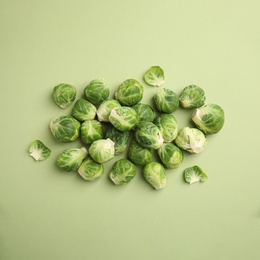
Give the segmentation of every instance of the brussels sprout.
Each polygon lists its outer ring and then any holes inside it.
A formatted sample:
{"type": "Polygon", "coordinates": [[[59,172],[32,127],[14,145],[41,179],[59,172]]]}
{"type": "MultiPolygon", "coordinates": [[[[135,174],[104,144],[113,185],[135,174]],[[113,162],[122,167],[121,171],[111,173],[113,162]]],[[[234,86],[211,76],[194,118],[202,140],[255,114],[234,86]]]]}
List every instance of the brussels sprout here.
{"type": "Polygon", "coordinates": [[[94,161],[91,157],[85,158],[78,169],[78,172],[83,179],[90,181],[94,181],[101,177],[104,173],[104,168],[103,164],[98,163],[94,161]]]}
{"type": "Polygon", "coordinates": [[[137,121],[136,113],[134,109],[131,107],[121,106],[123,107],[118,107],[111,110],[111,112],[109,116],[109,120],[111,124],[119,130],[123,132],[130,131],[135,125],[137,121]]]}
{"type": "Polygon", "coordinates": [[[165,143],[166,142],[171,142],[176,138],[178,131],[178,126],[176,118],[171,114],[161,114],[161,115],[157,117],[154,121],[154,123],[159,129],[162,133],[162,135],[165,143]]]}
{"type": "Polygon", "coordinates": [[[80,135],[81,139],[84,144],[90,144],[94,141],[97,140],[102,139],[104,135],[103,128],[102,124],[97,120],[93,119],[95,120],[87,120],[82,123],[81,128],[80,135]]]}
{"type": "Polygon", "coordinates": [[[63,109],[68,107],[75,99],[76,97],[77,91],[75,87],[69,84],[63,83],[61,83],[53,88],[53,90],[52,95],[55,102],[59,107],[63,108],[63,109]]]}
{"type": "Polygon", "coordinates": [[[166,175],[165,169],[162,165],[162,164],[153,161],[145,165],[143,169],[143,172],[145,180],[155,189],[158,190],[165,188],[166,184],[167,186],[168,179],[166,175]]]}
{"type": "Polygon", "coordinates": [[[171,90],[169,89],[163,88],[153,95],[153,97],[155,104],[156,108],[161,112],[170,114],[177,110],[179,107],[179,99],[177,94],[171,90]]]}
{"type": "Polygon", "coordinates": [[[119,154],[125,151],[128,143],[129,137],[129,132],[124,132],[120,131],[112,125],[109,125],[106,130],[106,132],[105,137],[111,139],[115,144],[114,149],[115,147],[115,154],[119,154]]]}
{"type": "Polygon", "coordinates": [[[202,106],[203,105],[204,105],[206,97],[203,89],[196,85],[190,85],[186,87],[185,87],[179,97],[179,100],[182,107],[185,108],[189,109],[192,108],[197,108],[202,106]]]}
{"type": "Polygon", "coordinates": [[[53,119],[50,124],[50,128],[53,135],[58,141],[67,143],[75,140],[79,137],[80,131],[80,126],[81,126],[80,122],[71,116],[61,116],[53,119]]]}
{"type": "Polygon", "coordinates": [[[86,158],[87,154],[87,149],[84,147],[80,148],[75,148],[67,149],[60,153],[57,158],[56,161],[58,167],[66,171],[76,171],[80,166],[83,160],[86,158]]]}
{"type": "Polygon", "coordinates": [[[164,141],[163,138],[161,131],[159,129],[154,123],[150,122],[141,122],[138,126],[135,132],[135,138],[139,145],[146,148],[157,149],[162,145],[164,141]]]}
{"type": "Polygon", "coordinates": [[[96,107],[91,103],[88,101],[84,99],[81,99],[77,100],[72,110],[72,116],[78,120],[81,121],[89,120],[93,120],[95,118],[97,111],[96,107]]]}
{"type": "Polygon", "coordinates": [[[199,153],[203,151],[207,142],[207,140],[203,132],[196,128],[184,127],[179,132],[175,140],[175,142],[178,147],[191,153],[199,153]]]}
{"type": "Polygon", "coordinates": [[[192,115],[192,120],[198,128],[206,134],[214,134],[219,132],[222,128],[224,124],[225,118],[224,111],[219,105],[213,104],[207,104],[203,106],[203,107],[195,109],[195,110],[192,115]]]}
{"type": "Polygon", "coordinates": [[[110,179],[112,180],[115,185],[120,185],[129,183],[135,176],[136,174],[136,166],[130,161],[126,159],[120,159],[114,163],[109,174],[110,179]]]}
{"type": "Polygon", "coordinates": [[[184,172],[184,179],[187,183],[192,184],[198,182],[205,182],[208,178],[207,174],[198,166],[196,165],[185,169],[184,172]]]}
{"type": "Polygon", "coordinates": [[[183,153],[178,147],[171,143],[164,143],[158,150],[158,154],[162,162],[165,166],[167,168],[171,168],[171,169],[179,167],[183,160],[183,153]]]}
{"type": "Polygon", "coordinates": [[[137,119],[137,125],[140,122],[145,121],[149,122],[153,122],[155,118],[155,112],[153,108],[149,105],[147,104],[139,103],[131,107],[136,111],[137,119]]]}
{"type": "Polygon", "coordinates": [[[100,105],[97,110],[97,116],[99,121],[102,122],[109,122],[109,116],[113,108],[120,107],[121,105],[117,100],[113,99],[108,99],[104,101],[103,101],[100,105]]]}
{"type": "Polygon", "coordinates": [[[160,66],[152,66],[145,72],[144,76],[144,80],[147,84],[151,86],[155,86],[159,87],[163,84],[165,79],[164,72],[160,66]]]}
{"type": "Polygon", "coordinates": [[[92,143],[89,148],[89,154],[92,158],[92,159],[98,163],[104,163],[114,158],[115,153],[114,142],[108,138],[107,139],[103,139],[97,140],[92,143]]]}
{"type": "Polygon", "coordinates": [[[115,92],[115,99],[119,101],[121,105],[128,106],[132,106],[138,103],[142,100],[143,96],[143,86],[137,80],[133,79],[128,79],[121,83],[115,92]]]}
{"type": "Polygon", "coordinates": [[[93,80],[85,87],[84,92],[87,99],[87,100],[91,102],[92,104],[97,105],[101,103],[108,98],[110,91],[110,90],[107,83],[104,79],[96,79],[94,80],[93,80]]]}
{"type": "Polygon", "coordinates": [[[138,165],[144,165],[150,162],[152,157],[152,150],[148,148],[145,148],[139,145],[135,139],[133,139],[130,144],[128,151],[128,156],[131,161],[135,164],[138,165]]]}
{"type": "Polygon", "coordinates": [[[32,142],[29,148],[29,155],[35,159],[37,161],[42,161],[46,159],[50,156],[51,152],[51,151],[44,143],[39,140],[36,140],[32,142]]]}

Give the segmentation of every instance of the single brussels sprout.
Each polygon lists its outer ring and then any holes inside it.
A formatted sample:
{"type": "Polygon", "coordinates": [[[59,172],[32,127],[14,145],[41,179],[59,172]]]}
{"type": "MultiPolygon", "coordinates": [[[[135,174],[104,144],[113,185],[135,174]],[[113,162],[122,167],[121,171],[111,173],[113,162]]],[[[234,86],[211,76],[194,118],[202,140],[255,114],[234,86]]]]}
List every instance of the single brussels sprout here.
{"type": "Polygon", "coordinates": [[[75,99],[76,97],[77,91],[75,87],[69,84],[63,83],[61,83],[53,88],[53,90],[52,95],[55,102],[59,107],[63,108],[63,109],[68,107],[75,99]]]}
{"type": "Polygon", "coordinates": [[[159,129],[162,133],[162,135],[165,143],[166,142],[171,142],[176,138],[178,131],[178,126],[176,118],[171,114],[160,114],[154,121],[154,123],[159,129]]]}
{"type": "Polygon", "coordinates": [[[161,131],[159,129],[154,123],[150,122],[141,122],[138,126],[135,132],[135,138],[139,145],[146,148],[157,149],[162,145],[164,141],[163,138],[161,131]]]}
{"type": "Polygon", "coordinates": [[[121,83],[115,92],[115,99],[119,101],[121,105],[128,106],[132,106],[138,103],[142,100],[143,96],[143,86],[137,80],[133,79],[128,79],[121,83]]]}
{"type": "Polygon", "coordinates": [[[170,114],[177,110],[179,107],[179,98],[177,94],[171,90],[169,89],[163,88],[153,95],[153,97],[155,104],[156,108],[161,112],[170,114]]]}
{"type": "Polygon", "coordinates": [[[130,161],[126,159],[120,159],[114,163],[109,174],[110,179],[112,180],[115,185],[120,185],[129,183],[135,176],[136,174],[136,166],[130,161]]]}
{"type": "Polygon", "coordinates": [[[115,154],[119,154],[125,151],[126,150],[129,138],[129,132],[123,132],[119,130],[112,125],[109,125],[106,130],[105,137],[111,139],[115,144],[114,149],[115,147],[115,154]]]}
{"type": "Polygon", "coordinates": [[[134,164],[139,165],[144,165],[150,162],[152,157],[152,149],[146,148],[139,145],[135,139],[132,139],[128,151],[128,157],[134,164]]]}
{"type": "Polygon", "coordinates": [[[98,163],[94,161],[91,157],[85,158],[78,169],[78,172],[81,177],[86,180],[90,181],[94,181],[100,178],[104,173],[104,168],[103,164],[98,163]]]}
{"type": "Polygon", "coordinates": [[[153,122],[155,118],[155,112],[153,108],[149,105],[147,104],[139,103],[131,107],[136,111],[137,118],[137,122],[136,125],[140,122],[145,121],[149,122],[153,122]]]}
{"type": "Polygon", "coordinates": [[[187,183],[192,184],[198,182],[205,182],[208,178],[207,174],[198,166],[196,165],[185,169],[184,172],[184,179],[187,183]]]}
{"type": "Polygon", "coordinates": [[[155,189],[158,190],[165,188],[166,184],[167,186],[168,179],[166,175],[165,169],[162,164],[154,161],[145,165],[143,169],[143,172],[145,180],[155,189]]]}
{"type": "Polygon", "coordinates": [[[89,148],[89,154],[92,158],[92,159],[98,163],[104,163],[114,158],[115,153],[114,142],[108,138],[107,139],[103,139],[97,140],[92,143],[89,148]]]}
{"type": "Polygon", "coordinates": [[[66,171],[76,171],[80,166],[83,160],[86,158],[87,154],[87,149],[84,147],[80,148],[73,148],[67,149],[60,153],[57,158],[56,161],[58,167],[66,171]]]}
{"type": "Polygon", "coordinates": [[[84,92],[87,99],[89,101],[93,104],[96,105],[98,105],[108,98],[110,91],[109,87],[107,83],[104,79],[97,79],[93,80],[85,87],[84,92]]]}
{"type": "Polygon", "coordinates": [[[46,159],[50,156],[51,152],[51,151],[44,143],[39,140],[36,140],[32,142],[29,148],[29,155],[35,159],[37,161],[42,161],[46,159]]]}
{"type": "Polygon", "coordinates": [[[158,150],[158,154],[162,162],[166,168],[170,168],[171,169],[179,167],[183,160],[183,152],[178,147],[171,143],[164,143],[158,150]]]}
{"type": "Polygon", "coordinates": [[[88,101],[84,99],[81,99],[77,100],[72,110],[72,116],[78,120],[81,121],[89,120],[93,120],[95,118],[97,111],[96,107],[91,103],[88,101]]]}
{"type": "Polygon", "coordinates": [[[196,128],[184,127],[179,131],[179,132],[175,140],[175,142],[178,147],[191,153],[199,153],[203,151],[207,142],[207,140],[203,132],[196,128]]]}
{"type": "Polygon", "coordinates": [[[104,133],[102,124],[97,120],[93,119],[95,120],[87,120],[83,122],[81,126],[80,133],[81,141],[85,144],[91,144],[93,141],[101,139],[104,137],[104,133]]]}
{"type": "Polygon", "coordinates": [[[219,105],[213,104],[207,104],[199,108],[195,109],[195,110],[192,115],[192,120],[198,128],[206,134],[215,134],[219,132],[222,128],[224,124],[225,118],[224,111],[219,105]]]}
{"type": "Polygon", "coordinates": [[[120,107],[121,105],[117,100],[113,99],[108,99],[104,101],[103,101],[100,105],[97,110],[97,116],[99,121],[102,122],[109,122],[109,116],[113,108],[120,107]]]}
{"type": "Polygon", "coordinates": [[[50,124],[50,128],[53,135],[58,141],[66,143],[71,142],[75,140],[79,137],[81,124],[80,123],[80,122],[73,117],[71,116],[61,116],[53,119],[50,124]]]}
{"type": "Polygon", "coordinates": [[[144,80],[147,84],[151,86],[155,86],[159,87],[164,83],[165,79],[164,72],[160,66],[152,66],[145,72],[144,76],[144,80]]]}
{"type": "Polygon", "coordinates": [[[179,100],[182,107],[185,108],[189,109],[192,108],[197,108],[202,106],[203,105],[204,105],[206,97],[205,98],[205,93],[203,89],[196,85],[189,85],[184,88],[179,97],[179,100]]]}
{"type": "Polygon", "coordinates": [[[123,132],[130,131],[135,125],[137,121],[136,113],[134,109],[132,107],[122,106],[123,107],[118,107],[111,110],[111,112],[109,116],[109,122],[115,127],[119,130],[123,132]]]}

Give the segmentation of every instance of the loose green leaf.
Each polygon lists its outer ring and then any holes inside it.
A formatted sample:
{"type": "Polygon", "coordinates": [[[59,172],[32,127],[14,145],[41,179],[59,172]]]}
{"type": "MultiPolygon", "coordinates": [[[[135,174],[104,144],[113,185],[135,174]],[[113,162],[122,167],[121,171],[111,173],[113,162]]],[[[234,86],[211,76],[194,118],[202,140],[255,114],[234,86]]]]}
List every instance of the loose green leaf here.
{"type": "Polygon", "coordinates": [[[160,87],[165,81],[165,79],[164,72],[160,66],[151,66],[150,69],[145,72],[144,76],[144,80],[147,84],[151,86],[155,86],[160,87]]]}
{"type": "Polygon", "coordinates": [[[185,169],[184,172],[184,179],[187,183],[192,184],[198,182],[205,182],[208,178],[207,174],[198,166],[196,165],[185,169]]]}
{"type": "Polygon", "coordinates": [[[51,152],[51,151],[44,143],[39,140],[36,140],[32,142],[29,148],[29,155],[35,159],[37,161],[42,161],[46,159],[50,156],[51,152]]]}

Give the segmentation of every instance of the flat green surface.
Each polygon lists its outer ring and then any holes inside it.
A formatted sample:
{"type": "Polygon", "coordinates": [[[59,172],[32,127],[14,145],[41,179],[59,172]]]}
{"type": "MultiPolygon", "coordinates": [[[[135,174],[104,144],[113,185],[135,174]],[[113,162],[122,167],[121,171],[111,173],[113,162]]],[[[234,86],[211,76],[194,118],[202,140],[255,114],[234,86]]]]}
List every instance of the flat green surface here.
{"type": "MultiPolygon", "coordinates": [[[[138,0],[124,1],[114,0],[60,1],[0,0],[0,82],[1,92],[0,113],[1,117],[0,245],[0,260],[69,260],[73,259],[114,260],[178,259],[183,260],[253,260],[260,259],[259,235],[260,231],[259,113],[260,79],[260,53],[259,14],[260,2],[256,0],[241,1],[237,0],[202,0],[192,1],[162,0],[158,1],[138,0]],[[49,129],[49,123],[53,117],[70,113],[71,107],[64,111],[55,105],[51,97],[52,88],[63,81],[76,86],[80,98],[87,83],[93,79],[103,77],[110,85],[112,93],[121,82],[128,78],[140,80],[145,86],[144,102],[149,102],[156,89],[145,85],[142,79],[144,73],[151,65],[159,65],[164,69],[166,80],[164,86],[178,93],[188,84],[197,84],[205,90],[208,102],[216,103],[222,106],[226,114],[226,123],[221,132],[209,138],[205,151],[198,155],[186,155],[184,162],[178,169],[167,171],[169,182],[165,190],[155,191],[144,180],[140,172],[131,183],[122,187],[114,186],[107,175],[113,160],[106,164],[106,174],[95,183],[85,182],[77,173],[64,173],[55,166],[55,158],[61,150],[81,144],[59,144],[53,138],[49,129]],[[182,170],[196,163],[210,176],[207,182],[188,185],[182,179],[182,170]],[[53,150],[47,161],[35,162],[27,153],[31,141],[40,139],[53,150]]],[[[175,113],[181,127],[189,123],[189,112],[181,110],[175,113]]]]}

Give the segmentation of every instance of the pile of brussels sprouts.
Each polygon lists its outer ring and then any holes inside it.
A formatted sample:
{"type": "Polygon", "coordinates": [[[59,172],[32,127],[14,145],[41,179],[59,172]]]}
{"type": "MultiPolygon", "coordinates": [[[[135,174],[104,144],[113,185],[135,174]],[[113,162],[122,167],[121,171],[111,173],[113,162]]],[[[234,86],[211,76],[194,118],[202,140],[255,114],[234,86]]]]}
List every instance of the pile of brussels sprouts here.
{"type": "MultiPolygon", "coordinates": [[[[196,85],[189,85],[178,95],[170,89],[163,87],[164,81],[164,72],[160,66],[152,66],[145,73],[143,79],[150,86],[157,87],[158,91],[153,96],[153,104],[142,103],[144,88],[140,82],[134,79],[127,79],[118,86],[114,93],[113,98],[109,98],[110,89],[105,79],[94,79],[84,88],[84,97],[79,99],[74,103],[70,115],[64,115],[54,118],[50,123],[50,129],[54,138],[61,143],[70,143],[80,138],[82,146],[63,150],[56,159],[57,166],[65,171],[77,171],[82,178],[89,181],[94,181],[100,178],[104,173],[104,164],[119,154],[125,153],[125,157],[116,161],[109,171],[109,177],[115,185],[127,184],[135,177],[138,167],[142,167],[142,172],[145,180],[156,190],[163,189],[167,184],[168,180],[166,170],[178,168],[183,161],[185,152],[196,154],[203,151],[207,142],[206,135],[219,133],[224,124],[224,111],[218,104],[205,104],[205,94],[203,89],[196,85]],[[180,107],[192,110],[191,118],[195,127],[184,127],[178,130],[178,123],[173,113],[180,107]]],[[[54,87],[52,95],[55,102],[62,109],[72,105],[76,98],[77,91],[75,87],[69,84],[62,83],[54,87]]],[[[187,183],[203,182],[207,180],[208,176],[199,166],[195,165],[185,169],[183,173],[184,179],[187,183]]],[[[29,146],[29,154],[36,160],[44,160],[50,156],[51,151],[41,140],[36,140],[29,146]]]]}

